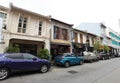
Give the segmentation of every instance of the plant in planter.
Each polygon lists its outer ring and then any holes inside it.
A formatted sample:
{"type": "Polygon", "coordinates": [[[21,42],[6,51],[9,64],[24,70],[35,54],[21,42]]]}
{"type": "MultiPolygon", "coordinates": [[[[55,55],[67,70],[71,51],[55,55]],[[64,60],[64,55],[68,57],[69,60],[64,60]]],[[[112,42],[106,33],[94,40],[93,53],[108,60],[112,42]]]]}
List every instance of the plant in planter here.
{"type": "Polygon", "coordinates": [[[19,53],[20,52],[19,45],[14,45],[16,46],[10,45],[6,48],[5,53],[19,53]]]}
{"type": "Polygon", "coordinates": [[[39,58],[46,59],[50,59],[51,56],[48,50],[49,49],[40,49],[38,53],[37,54],[39,58]]]}

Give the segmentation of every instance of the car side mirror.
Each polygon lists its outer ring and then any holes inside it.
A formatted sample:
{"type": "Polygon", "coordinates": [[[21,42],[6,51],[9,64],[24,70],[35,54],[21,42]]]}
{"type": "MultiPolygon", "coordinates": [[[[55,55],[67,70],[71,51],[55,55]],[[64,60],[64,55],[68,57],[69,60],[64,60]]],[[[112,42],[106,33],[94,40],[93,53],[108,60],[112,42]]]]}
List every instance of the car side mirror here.
{"type": "Polygon", "coordinates": [[[37,59],[38,58],[33,58],[33,61],[36,61],[37,59]]]}

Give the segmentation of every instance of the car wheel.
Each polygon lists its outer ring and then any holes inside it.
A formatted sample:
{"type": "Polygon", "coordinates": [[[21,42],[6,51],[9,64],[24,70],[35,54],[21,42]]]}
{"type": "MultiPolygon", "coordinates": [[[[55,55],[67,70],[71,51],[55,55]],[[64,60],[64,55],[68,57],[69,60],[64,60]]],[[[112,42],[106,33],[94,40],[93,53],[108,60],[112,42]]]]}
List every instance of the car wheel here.
{"type": "Polygon", "coordinates": [[[67,68],[71,65],[70,64],[69,62],[65,62],[64,66],[67,68]]]}
{"type": "Polygon", "coordinates": [[[102,57],[102,60],[105,60],[105,57],[102,57]]]}
{"type": "Polygon", "coordinates": [[[42,73],[46,73],[48,70],[48,69],[47,65],[42,65],[40,69],[41,74],[42,73]]]}
{"type": "Polygon", "coordinates": [[[90,62],[92,63],[93,61],[91,58],[90,62]]]}
{"type": "Polygon", "coordinates": [[[99,61],[99,58],[97,58],[96,61],[99,61]]]}
{"type": "Polygon", "coordinates": [[[83,63],[83,61],[79,61],[79,65],[82,65],[83,63]]]}
{"type": "Polygon", "coordinates": [[[0,68],[0,80],[6,79],[7,78],[9,74],[9,70],[6,68],[0,68]]]}
{"type": "Polygon", "coordinates": [[[112,57],[107,58],[110,59],[112,57]]]}

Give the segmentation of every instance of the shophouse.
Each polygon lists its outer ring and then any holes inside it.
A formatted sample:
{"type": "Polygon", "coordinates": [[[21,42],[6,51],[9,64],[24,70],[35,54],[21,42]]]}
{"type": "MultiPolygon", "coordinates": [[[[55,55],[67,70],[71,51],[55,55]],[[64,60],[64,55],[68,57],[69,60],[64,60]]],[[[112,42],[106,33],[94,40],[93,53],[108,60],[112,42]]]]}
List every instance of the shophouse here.
{"type": "Polygon", "coordinates": [[[3,52],[5,47],[4,46],[5,42],[2,40],[4,39],[3,32],[4,31],[6,30],[7,24],[8,20],[7,22],[8,17],[9,13],[8,15],[9,10],[10,9],[3,6],[0,6],[0,53],[2,53],[3,52]]]}
{"type": "Polygon", "coordinates": [[[50,39],[51,43],[51,54],[53,57],[52,56],[53,60],[55,56],[62,54],[62,53],[71,52],[71,34],[72,26],[74,25],[66,23],[56,19],[52,18],[51,19],[51,27],[50,25],[51,29],[50,27],[51,37],[51,41],[50,39]]]}
{"type": "Polygon", "coordinates": [[[106,43],[106,29],[107,27],[102,23],[81,23],[78,27],[79,29],[89,32],[87,33],[91,33],[94,34],[98,36],[99,39],[100,37],[101,44],[105,45],[106,43]]]}
{"type": "Polygon", "coordinates": [[[74,53],[78,53],[78,54],[84,51],[93,51],[93,47],[96,39],[97,37],[97,35],[90,33],[86,31],[83,31],[78,29],[74,29],[73,32],[74,37],[73,37],[72,41],[72,45],[73,49],[72,47],[74,53]]]}
{"type": "Polygon", "coordinates": [[[5,18],[7,18],[7,22],[5,26],[3,27],[2,32],[3,36],[3,40],[4,44],[2,44],[1,48],[0,46],[0,51],[2,48],[2,52],[4,52],[6,47],[8,47],[10,44],[14,46],[15,44],[19,45],[20,51],[21,52],[26,52],[31,53],[36,55],[39,50],[43,48],[45,48],[49,50],[50,50],[50,40],[49,42],[50,37],[49,34],[50,30],[49,32],[50,21],[50,17],[48,16],[44,16],[40,14],[36,13],[20,8],[17,7],[12,4],[10,4],[10,8],[8,9],[9,11],[5,13],[5,18]]]}

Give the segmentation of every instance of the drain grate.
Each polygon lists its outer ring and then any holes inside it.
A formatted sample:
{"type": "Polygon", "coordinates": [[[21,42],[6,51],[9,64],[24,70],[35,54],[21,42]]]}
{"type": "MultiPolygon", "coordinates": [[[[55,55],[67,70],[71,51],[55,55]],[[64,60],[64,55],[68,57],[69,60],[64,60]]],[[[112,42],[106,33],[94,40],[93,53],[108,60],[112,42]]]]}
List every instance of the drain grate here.
{"type": "Polygon", "coordinates": [[[77,71],[71,70],[67,72],[73,74],[79,73],[77,71]]]}

